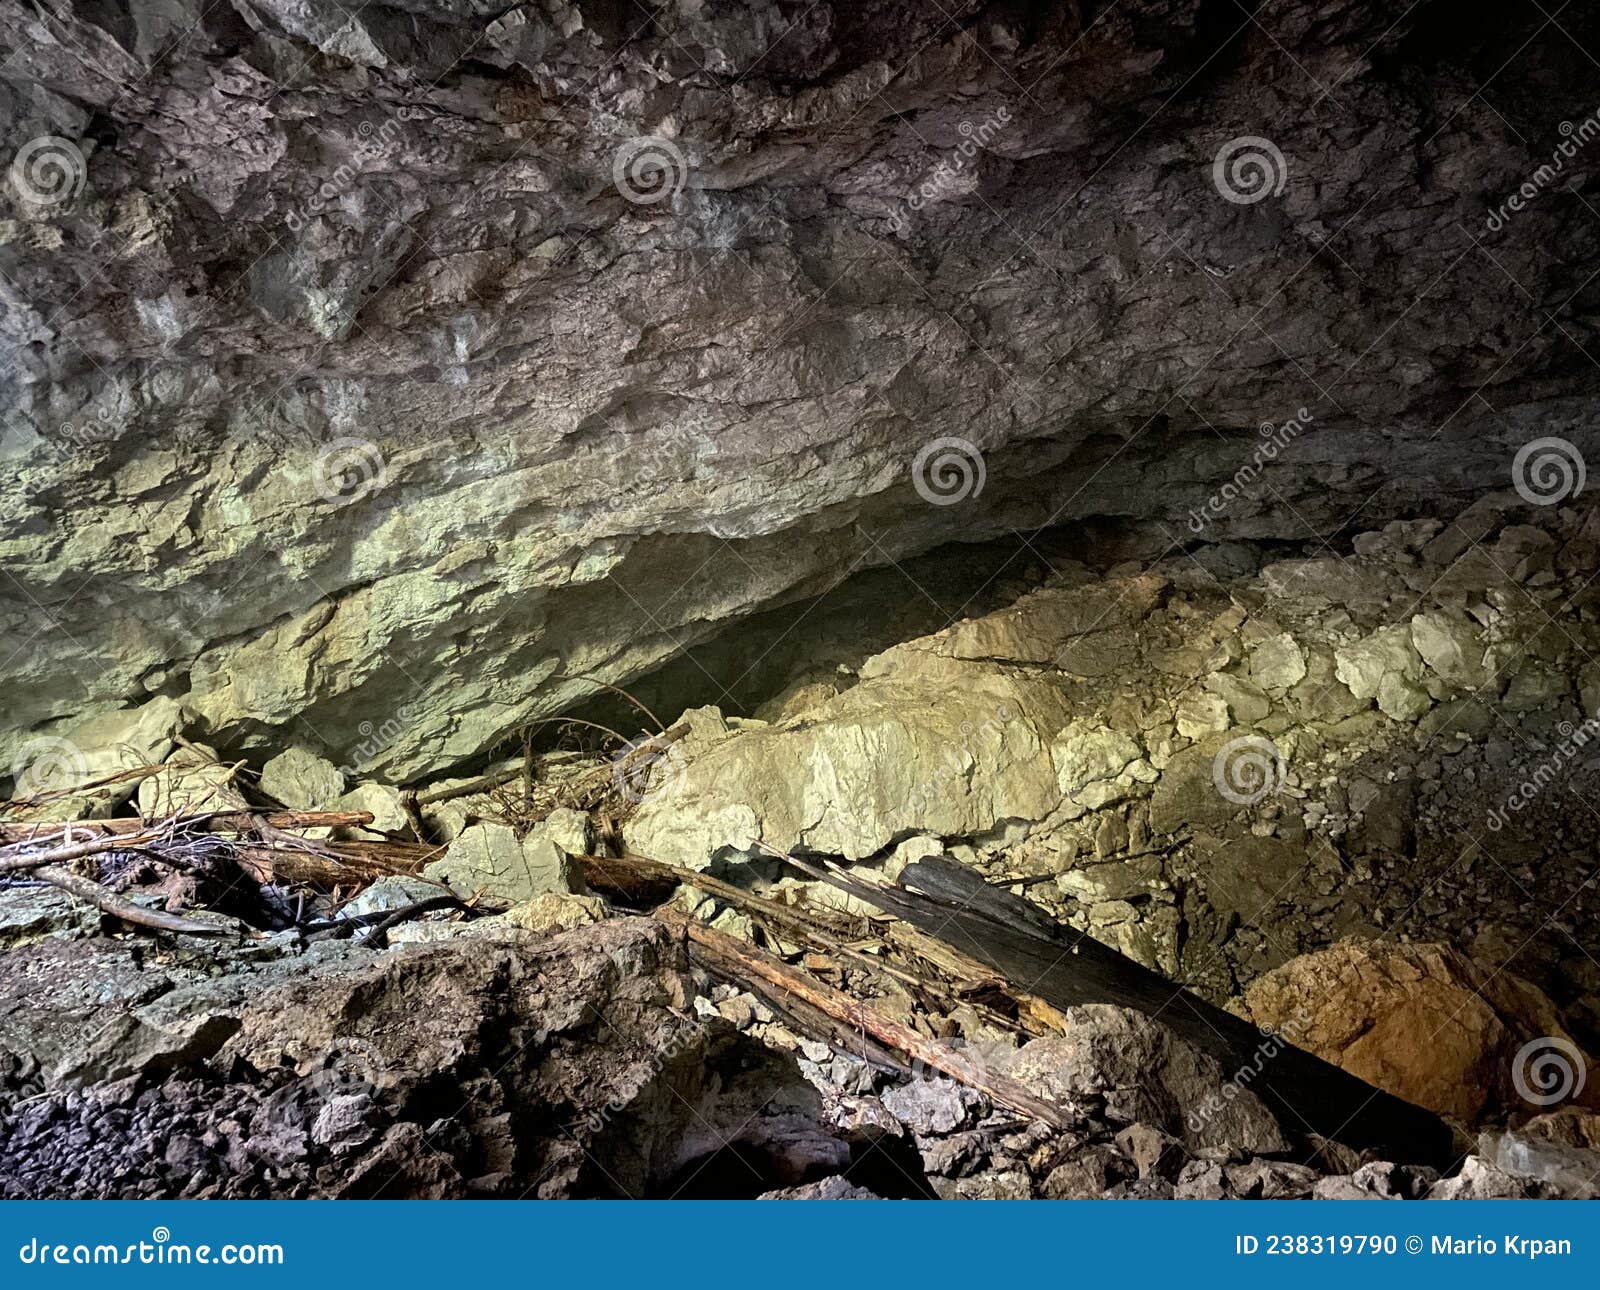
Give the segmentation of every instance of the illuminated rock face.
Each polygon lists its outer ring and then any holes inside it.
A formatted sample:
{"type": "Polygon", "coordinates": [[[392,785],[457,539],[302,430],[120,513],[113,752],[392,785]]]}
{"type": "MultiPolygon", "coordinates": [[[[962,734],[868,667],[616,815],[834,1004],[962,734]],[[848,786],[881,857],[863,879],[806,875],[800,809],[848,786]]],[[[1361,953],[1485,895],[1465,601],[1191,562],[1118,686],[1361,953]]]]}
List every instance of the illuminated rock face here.
{"type": "MultiPolygon", "coordinates": [[[[1558,186],[1502,210],[1591,106],[1592,67],[1555,29],[1497,75],[1493,109],[1475,92],[1518,43],[1496,6],[1463,23],[1448,0],[1425,0],[1400,20],[1378,2],[1275,4],[1260,25],[1206,0],[1125,0],[1083,29],[1076,6],[720,3],[661,6],[372,3],[355,15],[281,0],[62,5],[48,24],[19,0],[1,2],[0,123],[11,168],[0,217],[5,374],[0,523],[1,774],[26,742],[120,707],[176,699],[220,750],[308,745],[348,772],[405,782],[475,755],[517,722],[567,706],[589,689],[571,673],[625,681],[758,609],[821,591],[850,572],[948,541],[1100,517],[1164,527],[1168,540],[1323,535],[1400,516],[1451,515],[1488,488],[1503,488],[1526,441],[1560,435],[1592,454],[1594,368],[1582,354],[1597,224],[1558,186]]],[[[1572,12],[1562,25],[1595,48],[1594,15],[1572,12]]]]}

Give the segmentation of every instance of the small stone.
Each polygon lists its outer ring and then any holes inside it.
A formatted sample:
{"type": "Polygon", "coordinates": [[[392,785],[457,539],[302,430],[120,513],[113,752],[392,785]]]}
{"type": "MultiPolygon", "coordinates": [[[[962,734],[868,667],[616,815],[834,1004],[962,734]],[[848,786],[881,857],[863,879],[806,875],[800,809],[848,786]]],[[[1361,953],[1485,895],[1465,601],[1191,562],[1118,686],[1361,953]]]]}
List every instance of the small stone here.
{"type": "Polygon", "coordinates": [[[1219,695],[1203,692],[1191,692],[1184,697],[1177,706],[1176,721],[1178,732],[1186,738],[1197,739],[1207,734],[1217,733],[1228,729],[1230,723],[1228,705],[1219,695]]]}
{"type": "Polygon", "coordinates": [[[262,790],[291,810],[328,810],[345,793],[345,779],[341,771],[329,761],[296,744],[265,763],[260,774],[259,784],[262,790]]]}
{"type": "Polygon", "coordinates": [[[516,905],[548,892],[583,893],[582,869],[547,838],[523,843],[507,825],[484,822],[470,827],[451,843],[445,857],[424,869],[426,876],[448,883],[458,894],[466,895],[482,890],[492,901],[516,905]]]}
{"type": "MultiPolygon", "coordinates": [[[[401,806],[399,791],[388,785],[368,781],[347,792],[334,803],[333,810],[356,812],[370,812],[374,819],[364,828],[381,832],[404,833],[409,832],[409,823],[401,806]]],[[[352,828],[351,836],[371,836],[352,828]]]]}
{"type": "Polygon", "coordinates": [[[1285,691],[1297,684],[1307,675],[1306,655],[1291,635],[1283,633],[1264,640],[1252,650],[1249,656],[1249,672],[1251,681],[1263,691],[1285,691]]]}

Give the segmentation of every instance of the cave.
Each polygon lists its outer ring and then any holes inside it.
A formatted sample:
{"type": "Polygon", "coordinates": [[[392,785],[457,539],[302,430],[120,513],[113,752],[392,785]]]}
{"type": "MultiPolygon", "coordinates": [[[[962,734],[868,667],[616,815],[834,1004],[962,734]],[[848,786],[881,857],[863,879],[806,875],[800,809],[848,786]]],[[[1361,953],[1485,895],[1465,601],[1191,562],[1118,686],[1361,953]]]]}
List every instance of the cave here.
{"type": "Polygon", "coordinates": [[[0,1196],[11,1198],[1259,1199],[1596,1198],[1600,1185],[1600,512],[1586,463],[1600,459],[1600,14],[1590,8],[1361,0],[743,0],[369,0],[0,0],[0,336],[0,1196]]]}

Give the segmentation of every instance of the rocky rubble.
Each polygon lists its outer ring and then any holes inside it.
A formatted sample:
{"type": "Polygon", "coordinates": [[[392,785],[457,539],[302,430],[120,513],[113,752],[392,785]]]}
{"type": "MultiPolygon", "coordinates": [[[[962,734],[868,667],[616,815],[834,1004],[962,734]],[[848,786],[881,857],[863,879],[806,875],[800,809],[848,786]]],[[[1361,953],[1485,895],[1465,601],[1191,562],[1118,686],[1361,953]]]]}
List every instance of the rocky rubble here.
{"type": "Polygon", "coordinates": [[[1599,612],[1586,572],[1600,562],[1600,511],[1539,509],[1496,495],[1452,523],[1399,523],[1357,538],[1351,555],[1282,559],[1240,544],[1103,572],[1067,565],[1013,606],[861,660],[849,685],[771,723],[700,714],[676,765],[625,824],[632,849],[695,868],[759,862],[755,838],[785,850],[833,855],[894,877],[910,847],[947,850],[1142,963],[1191,982],[1220,1002],[1290,958],[1348,936],[1451,941],[1546,987],[1591,1045],[1600,973],[1574,933],[1593,913],[1593,892],[1569,877],[1600,844],[1600,817],[1581,803],[1600,799],[1599,612]]]}

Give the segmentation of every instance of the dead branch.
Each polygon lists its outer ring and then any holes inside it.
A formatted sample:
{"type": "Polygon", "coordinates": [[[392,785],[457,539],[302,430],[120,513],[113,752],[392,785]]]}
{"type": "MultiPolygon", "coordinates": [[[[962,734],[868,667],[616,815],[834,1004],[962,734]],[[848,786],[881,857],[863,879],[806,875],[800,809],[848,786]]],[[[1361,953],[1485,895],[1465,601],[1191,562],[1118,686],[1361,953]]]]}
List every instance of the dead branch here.
{"type": "Polygon", "coordinates": [[[986,1095],[997,1104],[1062,1130],[1070,1126],[1061,1110],[1003,1074],[986,1072],[981,1065],[945,1044],[924,1037],[800,971],[787,966],[775,958],[672,908],[657,911],[656,917],[681,930],[697,946],[706,968],[743,985],[753,977],[798,999],[851,1029],[863,1031],[878,1041],[986,1095]]]}
{"type": "Polygon", "coordinates": [[[194,921],[172,914],[144,909],[129,902],[97,883],[55,866],[46,866],[35,871],[34,876],[78,898],[93,904],[106,913],[126,922],[164,931],[208,937],[227,936],[231,929],[214,924],[194,921]]]}

